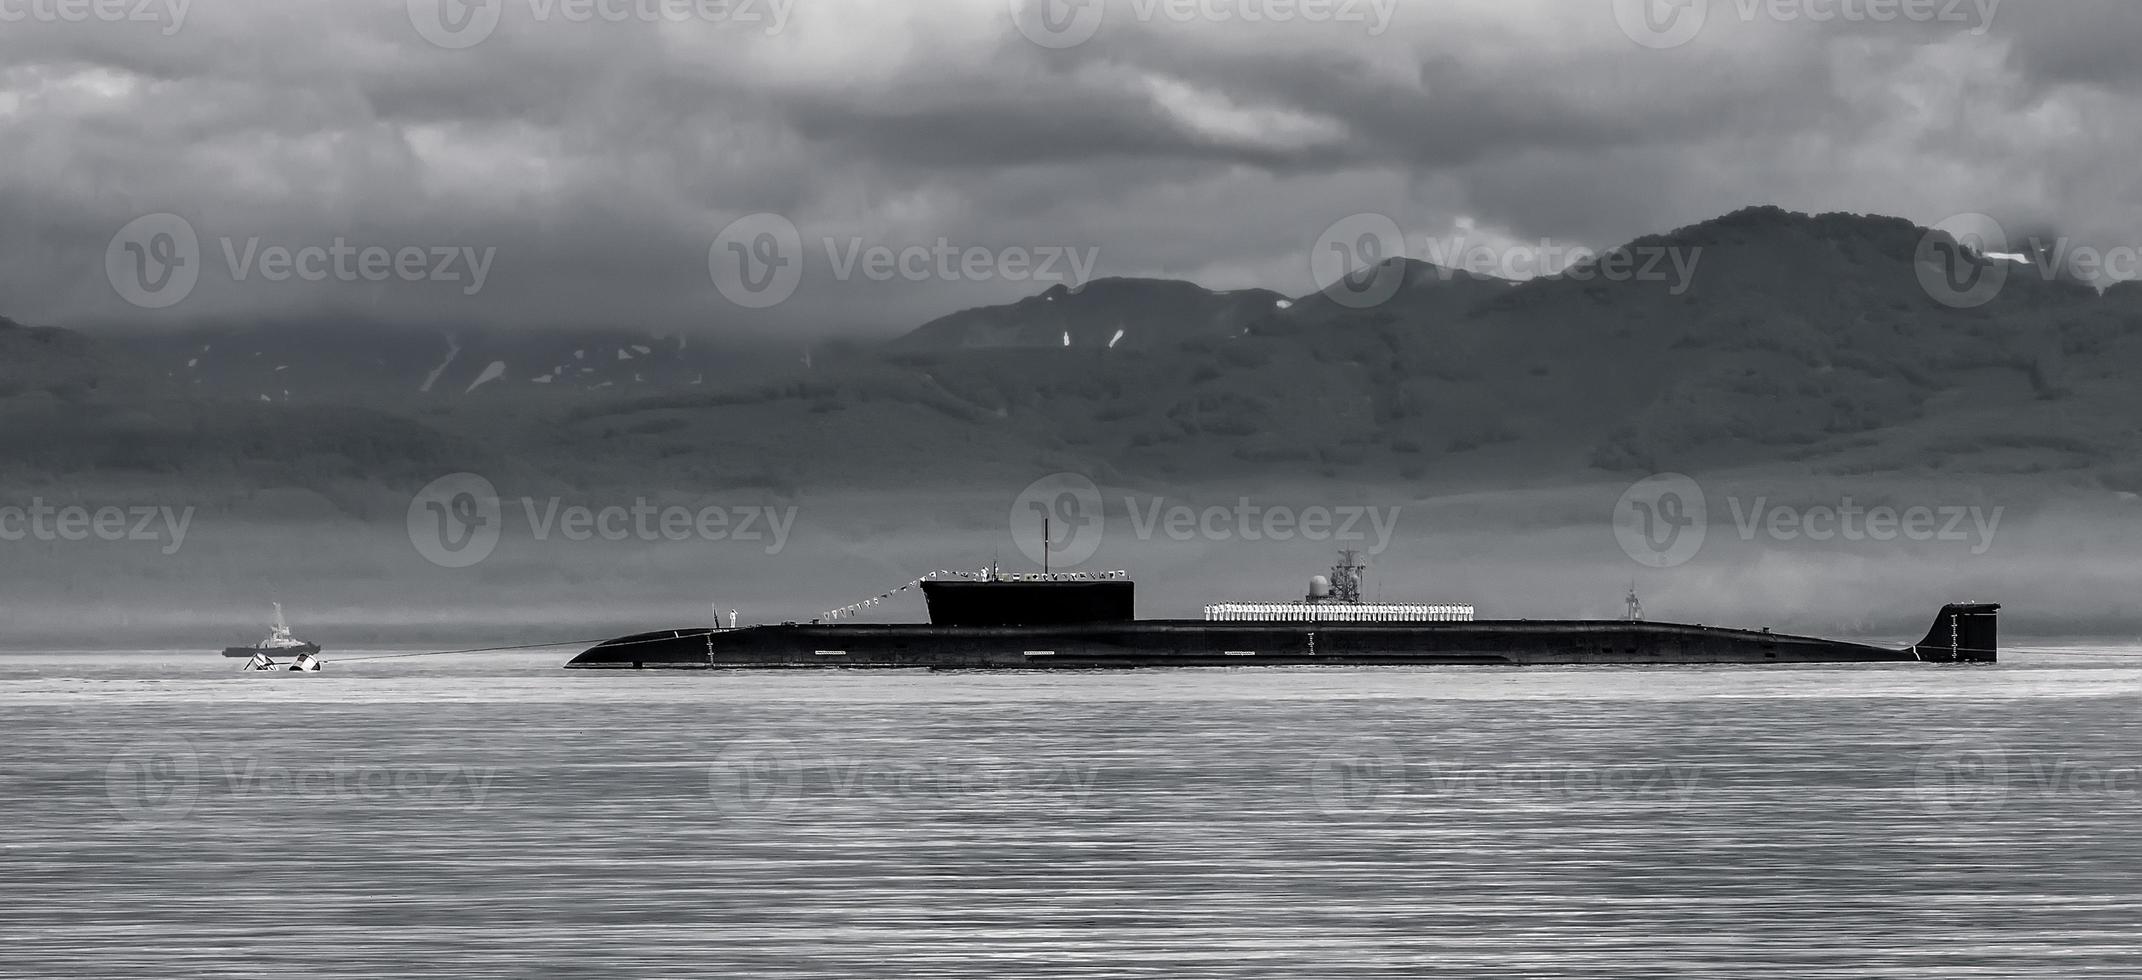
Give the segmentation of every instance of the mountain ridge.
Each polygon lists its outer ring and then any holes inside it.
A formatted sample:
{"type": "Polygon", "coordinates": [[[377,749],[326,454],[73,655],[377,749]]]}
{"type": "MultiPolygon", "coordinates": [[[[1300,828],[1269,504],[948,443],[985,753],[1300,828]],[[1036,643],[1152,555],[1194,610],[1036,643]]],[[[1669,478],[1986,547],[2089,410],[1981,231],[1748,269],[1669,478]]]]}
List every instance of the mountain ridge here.
{"type": "MultiPolygon", "coordinates": [[[[782,487],[862,482],[891,471],[926,480],[1049,467],[1176,481],[1252,478],[1275,471],[1406,482],[1478,470],[1547,476],[1748,466],[1785,458],[1842,470],[1970,470],[1972,432],[1991,408],[2018,422],[2063,417],[2060,439],[2006,431],[1996,465],[2094,479],[2142,443],[2142,404],[2121,380],[2142,366],[2142,285],[2096,290],[2023,272],[1982,307],[1945,306],[1920,279],[1926,230],[1900,218],[1755,207],[1632,241],[1583,267],[1518,283],[1403,259],[1399,287],[1372,304],[1334,288],[1291,299],[1270,290],[1216,291],[1178,280],[1110,278],[939,317],[883,344],[835,344],[735,358],[693,337],[664,341],[623,329],[537,337],[404,327],[325,340],[266,327],[141,339],[0,330],[12,350],[0,412],[35,415],[23,395],[84,403],[70,430],[92,439],[97,418],[154,416],[158,398],[189,406],[188,435],[208,458],[257,456],[261,438],[221,439],[213,419],[234,401],[309,401],[364,411],[290,416],[289,426],[386,431],[384,419],[404,415],[449,446],[466,439],[511,452],[568,481],[625,483],[694,480],[782,487]],[[1615,251],[1688,249],[1688,282],[1608,273],[1615,251]],[[282,356],[308,356],[322,385],[258,390],[282,356]]],[[[78,454],[46,456],[67,471],[98,472],[78,454]]],[[[340,435],[294,436],[285,448],[340,443],[340,435]]],[[[381,465],[369,448],[362,463],[326,468],[343,474],[381,465]]],[[[274,415],[240,414],[248,426],[273,425],[274,415]]]]}

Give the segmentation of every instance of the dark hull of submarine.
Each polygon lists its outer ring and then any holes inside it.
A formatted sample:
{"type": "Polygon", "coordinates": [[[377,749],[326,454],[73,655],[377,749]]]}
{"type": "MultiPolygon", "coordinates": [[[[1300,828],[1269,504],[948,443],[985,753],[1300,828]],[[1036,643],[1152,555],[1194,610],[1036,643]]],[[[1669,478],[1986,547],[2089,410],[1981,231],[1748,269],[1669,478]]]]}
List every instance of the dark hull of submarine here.
{"type": "Polygon", "coordinates": [[[1129,617],[1129,583],[1104,583],[1112,588],[1061,588],[1075,583],[989,583],[930,589],[931,625],[790,624],[732,629],[683,629],[638,634],[603,642],[567,663],[569,668],[1083,670],[1185,667],[1898,664],[1989,664],[1997,661],[1997,604],[1960,604],[1945,606],[1925,641],[1902,649],[1716,627],[1617,621],[1295,622],[1135,620],[1129,617]]]}

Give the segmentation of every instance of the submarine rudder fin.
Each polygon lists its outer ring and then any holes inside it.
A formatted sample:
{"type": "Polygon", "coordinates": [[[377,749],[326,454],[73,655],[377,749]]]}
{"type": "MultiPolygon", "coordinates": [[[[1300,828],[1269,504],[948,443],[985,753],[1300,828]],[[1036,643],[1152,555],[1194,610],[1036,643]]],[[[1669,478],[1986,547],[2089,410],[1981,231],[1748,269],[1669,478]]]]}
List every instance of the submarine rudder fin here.
{"type": "Polygon", "coordinates": [[[1953,603],[1945,606],[1924,640],[1908,649],[1916,658],[1927,662],[1992,664],[1998,662],[1998,613],[2002,606],[1995,603],[1953,603]]]}

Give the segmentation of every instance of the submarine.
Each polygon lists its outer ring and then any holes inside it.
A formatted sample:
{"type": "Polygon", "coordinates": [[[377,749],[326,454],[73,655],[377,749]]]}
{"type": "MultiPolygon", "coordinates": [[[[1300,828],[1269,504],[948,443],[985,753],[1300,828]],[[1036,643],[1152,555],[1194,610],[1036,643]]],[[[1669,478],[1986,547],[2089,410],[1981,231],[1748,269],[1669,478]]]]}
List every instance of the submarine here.
{"type": "Polygon", "coordinates": [[[1942,609],[1924,641],[1902,649],[1749,630],[1644,621],[1632,588],[1627,619],[1610,621],[1482,621],[1463,603],[1365,603],[1360,588],[1363,567],[1351,551],[1299,601],[1207,605],[1204,620],[1141,620],[1135,614],[1135,584],[1126,573],[935,573],[869,602],[809,623],[664,630],[600,642],[564,665],[572,669],[823,669],[1096,670],[1186,667],[1374,667],[1599,665],[1996,664],[1998,603],[1951,603],[1942,609]],[[912,587],[923,591],[930,620],[927,624],[846,624],[840,618],[912,587]]]}

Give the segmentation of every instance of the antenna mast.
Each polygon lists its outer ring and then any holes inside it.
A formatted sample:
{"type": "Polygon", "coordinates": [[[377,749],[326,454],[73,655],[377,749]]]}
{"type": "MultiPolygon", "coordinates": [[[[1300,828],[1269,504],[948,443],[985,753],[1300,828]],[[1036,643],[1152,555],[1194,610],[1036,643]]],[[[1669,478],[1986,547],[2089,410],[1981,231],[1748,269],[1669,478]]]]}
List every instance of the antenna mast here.
{"type": "Polygon", "coordinates": [[[1340,562],[1333,566],[1331,574],[1331,601],[1339,603],[1358,604],[1362,602],[1361,590],[1365,566],[1361,561],[1360,553],[1352,548],[1340,551],[1340,562]]]}

